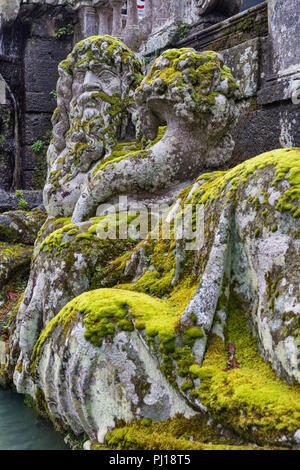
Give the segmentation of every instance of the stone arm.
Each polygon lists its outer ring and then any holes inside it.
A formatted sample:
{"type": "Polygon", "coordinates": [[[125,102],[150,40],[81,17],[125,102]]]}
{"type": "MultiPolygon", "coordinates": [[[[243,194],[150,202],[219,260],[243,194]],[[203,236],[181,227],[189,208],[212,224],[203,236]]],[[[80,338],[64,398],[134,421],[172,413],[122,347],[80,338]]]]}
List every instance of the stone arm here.
{"type": "Polygon", "coordinates": [[[158,189],[175,184],[180,180],[180,167],[183,167],[179,157],[175,158],[174,152],[154,152],[153,149],[147,151],[142,151],[121,160],[107,165],[93,176],[82,193],[77,203],[73,214],[72,221],[76,223],[86,220],[95,215],[98,206],[114,196],[121,194],[133,194],[145,191],[154,192],[158,189]]]}

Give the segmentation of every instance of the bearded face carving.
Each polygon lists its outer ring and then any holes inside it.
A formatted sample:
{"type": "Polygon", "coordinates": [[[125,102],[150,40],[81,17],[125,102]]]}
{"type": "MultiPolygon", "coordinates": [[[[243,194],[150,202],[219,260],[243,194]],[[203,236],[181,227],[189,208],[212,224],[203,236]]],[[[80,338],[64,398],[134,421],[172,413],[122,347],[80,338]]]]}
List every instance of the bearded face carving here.
{"type": "Polygon", "coordinates": [[[81,187],[86,181],[88,173],[95,163],[109,156],[119,139],[125,138],[131,120],[131,116],[135,109],[133,99],[134,91],[141,78],[141,67],[131,51],[118,40],[109,36],[91,37],[77,44],[67,60],[61,63],[59,68],[58,95],[58,107],[52,118],[53,128],[53,140],[48,150],[48,176],[44,192],[44,203],[50,216],[70,216],[79,197],[81,187]]]}

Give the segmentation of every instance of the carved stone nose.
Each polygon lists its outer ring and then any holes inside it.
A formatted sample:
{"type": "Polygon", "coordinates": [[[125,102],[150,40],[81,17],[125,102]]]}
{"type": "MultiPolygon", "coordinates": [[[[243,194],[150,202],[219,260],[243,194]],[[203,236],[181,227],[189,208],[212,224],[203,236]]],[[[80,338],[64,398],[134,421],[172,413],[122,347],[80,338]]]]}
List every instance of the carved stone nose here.
{"type": "Polygon", "coordinates": [[[84,83],[83,85],[85,90],[89,91],[90,90],[101,89],[101,87],[99,81],[99,80],[95,74],[91,71],[87,71],[85,76],[84,83]]]}

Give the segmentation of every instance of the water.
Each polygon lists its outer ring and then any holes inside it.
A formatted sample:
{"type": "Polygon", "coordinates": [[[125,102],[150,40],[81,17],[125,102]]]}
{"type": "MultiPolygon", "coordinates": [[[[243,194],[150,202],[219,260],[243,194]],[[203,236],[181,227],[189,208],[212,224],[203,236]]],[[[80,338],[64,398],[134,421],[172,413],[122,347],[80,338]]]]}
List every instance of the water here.
{"type": "Polygon", "coordinates": [[[4,390],[0,388],[0,450],[65,450],[69,449],[64,442],[62,436],[55,432],[50,423],[44,420],[33,410],[25,406],[23,402],[25,397],[9,390],[4,390]]]}

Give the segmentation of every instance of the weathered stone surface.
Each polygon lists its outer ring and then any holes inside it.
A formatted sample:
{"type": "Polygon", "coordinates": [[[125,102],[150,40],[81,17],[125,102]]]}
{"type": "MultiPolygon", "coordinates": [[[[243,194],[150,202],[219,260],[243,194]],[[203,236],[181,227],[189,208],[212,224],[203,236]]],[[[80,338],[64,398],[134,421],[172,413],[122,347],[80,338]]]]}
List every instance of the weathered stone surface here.
{"type": "Polygon", "coordinates": [[[236,144],[234,150],[232,163],[238,163],[265,151],[269,151],[275,148],[294,147],[300,147],[300,132],[298,124],[300,120],[300,112],[299,107],[287,103],[280,106],[264,108],[256,105],[257,109],[249,110],[248,106],[241,110],[233,136],[236,144]],[[249,137],[253,137],[251,140],[251,146],[249,143],[249,137]]]}
{"type": "MultiPolygon", "coordinates": [[[[155,421],[160,420],[165,420],[179,413],[187,417],[193,416],[195,412],[169,383],[158,368],[158,362],[152,355],[143,338],[137,331],[131,332],[121,332],[115,336],[114,341],[105,343],[102,348],[95,347],[86,341],[84,337],[85,328],[81,321],[69,334],[67,351],[63,340],[61,327],[56,328],[51,338],[43,348],[43,354],[36,370],[38,378],[37,386],[44,391],[45,399],[49,406],[51,414],[61,420],[78,434],[85,432],[91,439],[95,439],[100,443],[104,441],[107,431],[114,428],[117,422],[122,419],[126,422],[131,422],[135,419],[149,418],[155,421]]],[[[18,384],[18,371],[15,375],[15,383],[18,384]]]]}
{"type": "Polygon", "coordinates": [[[75,0],[18,0],[1,0],[0,6],[1,16],[5,22],[10,22],[15,21],[19,13],[22,4],[47,4],[53,6],[59,5],[74,6],[76,2],[75,0]]]}
{"type": "MultiPolygon", "coordinates": [[[[4,190],[10,190],[12,182],[13,174],[13,155],[14,151],[13,132],[13,125],[14,117],[13,108],[9,104],[0,106],[0,187],[4,190]]],[[[5,90],[6,93],[6,87],[5,90]]]]}
{"type": "Polygon", "coordinates": [[[76,225],[70,223],[70,219],[64,219],[52,220],[50,218],[42,230],[41,237],[37,242],[35,248],[36,262],[31,272],[23,303],[20,307],[16,338],[21,337],[22,351],[24,358],[24,371],[26,371],[34,345],[42,331],[47,324],[61,309],[70,300],[91,288],[97,277],[98,270],[104,269],[108,263],[125,252],[133,246],[133,240],[100,240],[94,230],[97,226],[98,220],[76,225]],[[42,321],[36,319],[44,317],[42,321]],[[55,232],[58,227],[62,228],[55,232]]]}
{"type": "Polygon", "coordinates": [[[8,22],[10,21],[14,21],[16,18],[18,14],[21,1],[22,0],[1,0],[0,6],[1,16],[3,20],[8,22]]]}
{"type": "Polygon", "coordinates": [[[260,53],[260,46],[261,42],[260,37],[246,42],[240,45],[224,51],[222,53],[224,59],[224,63],[231,69],[233,76],[237,81],[241,90],[241,96],[244,98],[255,96],[260,85],[260,66],[261,62],[260,53]]]}
{"type": "Polygon", "coordinates": [[[66,57],[69,51],[69,47],[65,42],[56,40],[55,38],[50,39],[34,38],[36,37],[30,39],[26,42],[24,54],[24,80],[27,93],[40,93],[42,94],[48,92],[49,102],[51,98],[50,91],[55,90],[58,77],[57,64],[66,57]]]}
{"type": "MultiPolygon", "coordinates": [[[[44,140],[47,132],[51,131],[52,127],[51,120],[51,114],[41,113],[43,114],[33,114],[25,114],[25,117],[23,125],[23,141],[25,145],[31,145],[38,140],[44,140]]],[[[47,103],[51,102],[51,97],[47,95],[47,103]]],[[[27,164],[27,156],[23,159],[25,160],[25,164],[24,169],[27,164]]],[[[50,109],[53,110],[53,102],[50,109]]]]}
{"type": "Polygon", "coordinates": [[[26,212],[21,210],[8,212],[0,214],[0,240],[4,241],[8,241],[11,243],[20,243],[33,245],[36,239],[38,232],[46,219],[46,215],[44,210],[40,208],[36,208],[30,212],[26,212]]]}
{"type": "Polygon", "coordinates": [[[299,13],[299,5],[297,0],[292,0],[288,3],[277,0],[273,0],[268,3],[269,14],[270,36],[272,49],[273,63],[273,73],[278,74],[279,77],[293,74],[291,73],[299,72],[300,54],[299,48],[293,46],[300,40],[299,25],[299,15],[294,13],[299,13]]]}
{"type": "Polygon", "coordinates": [[[26,113],[48,113],[52,114],[56,106],[56,105],[51,96],[49,92],[42,93],[30,92],[29,91],[25,93],[25,99],[26,113]]]}
{"type": "MultiPolygon", "coordinates": [[[[0,189],[0,212],[6,212],[4,211],[14,210],[18,209],[18,205],[19,199],[14,193],[10,193],[0,189]]],[[[24,198],[28,204],[28,210],[42,205],[42,191],[31,191],[23,190],[24,198]]]]}
{"type": "Polygon", "coordinates": [[[29,267],[32,255],[33,248],[28,246],[16,245],[1,243],[0,246],[0,284],[2,288],[10,277],[15,274],[16,271],[29,267]]]}
{"type": "MultiPolygon", "coordinates": [[[[287,209],[287,194],[297,187],[297,179],[280,176],[273,188],[270,182],[273,177],[275,182],[285,158],[287,165],[298,167],[299,150],[288,149],[275,151],[265,155],[265,168],[256,171],[238,195],[238,205],[232,214],[232,202],[228,202],[221,214],[212,249],[200,284],[192,300],[181,318],[182,323],[190,322],[189,316],[193,311],[198,317],[197,324],[205,331],[210,331],[216,312],[224,275],[232,277],[235,293],[248,304],[249,315],[259,340],[264,358],[271,362],[278,375],[291,382],[300,382],[297,328],[294,333],[286,334],[285,329],[290,320],[295,327],[300,312],[297,300],[299,269],[294,265],[299,249],[299,230],[298,213],[299,207],[296,202],[287,209]],[[275,173],[272,169],[272,158],[274,158],[275,173]],[[292,214],[285,214],[289,209],[292,214]],[[232,265],[228,269],[228,261],[232,265]],[[276,161],[279,165],[276,170],[276,161]]],[[[201,363],[205,349],[205,336],[198,342],[198,359],[201,363]]],[[[244,163],[245,169],[251,167],[251,161],[244,163]]],[[[264,165],[264,154],[260,164],[264,165]]],[[[261,168],[257,157],[257,168],[261,168]]],[[[229,184],[226,190],[231,190],[229,184]]]]}

